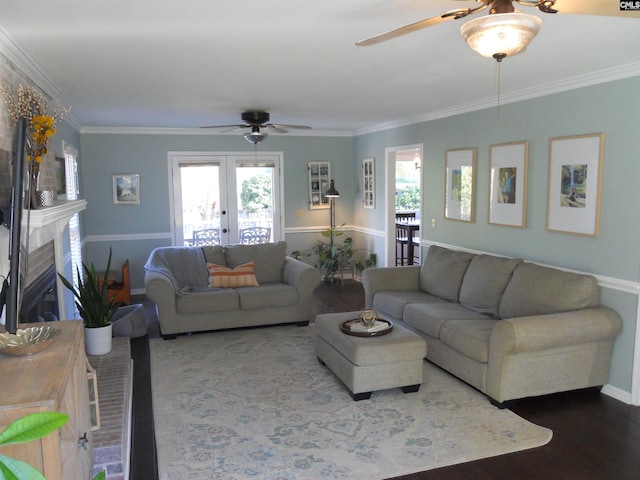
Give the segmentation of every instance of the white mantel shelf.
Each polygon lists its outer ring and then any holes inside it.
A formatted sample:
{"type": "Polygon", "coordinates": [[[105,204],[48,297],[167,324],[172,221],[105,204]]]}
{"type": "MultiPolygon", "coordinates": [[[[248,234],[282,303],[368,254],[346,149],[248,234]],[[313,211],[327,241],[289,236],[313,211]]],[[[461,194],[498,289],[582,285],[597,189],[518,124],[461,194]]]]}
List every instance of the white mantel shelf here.
{"type": "Polygon", "coordinates": [[[82,200],[64,201],[54,202],[54,205],[50,207],[44,207],[28,211],[23,209],[23,223],[26,227],[27,217],[30,211],[30,230],[41,228],[50,224],[62,221],[66,223],[74,214],[86,209],[87,201],[82,200]]]}
{"type": "MultiPolygon", "coordinates": [[[[86,209],[87,202],[83,200],[75,200],[71,201],[56,201],[53,206],[30,210],[23,210],[22,226],[24,230],[29,229],[29,253],[52,241],[54,245],[55,267],[57,272],[65,272],[64,242],[62,236],[69,222],[73,215],[86,209]]],[[[66,306],[65,295],[65,288],[61,280],[57,277],[57,291],[60,319],[65,319],[66,306]]]]}

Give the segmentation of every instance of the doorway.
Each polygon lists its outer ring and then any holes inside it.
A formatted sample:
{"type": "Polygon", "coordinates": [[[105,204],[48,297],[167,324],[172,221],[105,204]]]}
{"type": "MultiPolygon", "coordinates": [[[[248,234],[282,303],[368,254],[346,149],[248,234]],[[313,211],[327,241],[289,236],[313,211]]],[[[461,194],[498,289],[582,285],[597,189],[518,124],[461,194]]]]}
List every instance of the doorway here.
{"type": "MultiPolygon", "coordinates": [[[[386,169],[385,190],[385,238],[386,266],[396,266],[396,260],[399,256],[396,234],[396,220],[397,214],[404,213],[414,215],[410,222],[415,224],[413,230],[415,246],[412,258],[413,263],[420,263],[421,249],[420,243],[421,211],[423,194],[422,185],[422,168],[423,144],[410,145],[385,148],[385,165],[386,169]]],[[[404,249],[405,255],[410,254],[406,245],[400,245],[404,249]]]]}
{"type": "Polygon", "coordinates": [[[283,232],[282,217],[281,153],[245,154],[170,152],[169,157],[171,199],[172,231],[174,246],[222,245],[244,243],[265,243],[280,240],[283,232]]]}

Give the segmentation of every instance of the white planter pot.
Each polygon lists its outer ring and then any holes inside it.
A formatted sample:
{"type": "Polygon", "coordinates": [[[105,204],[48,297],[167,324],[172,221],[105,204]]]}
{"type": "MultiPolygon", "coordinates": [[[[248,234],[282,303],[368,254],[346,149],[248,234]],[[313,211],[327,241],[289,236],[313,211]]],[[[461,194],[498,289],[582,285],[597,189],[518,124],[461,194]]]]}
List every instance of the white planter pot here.
{"type": "Polygon", "coordinates": [[[96,328],[84,328],[85,338],[85,346],[87,355],[101,355],[109,353],[112,347],[112,324],[107,325],[109,326],[96,328]]]}

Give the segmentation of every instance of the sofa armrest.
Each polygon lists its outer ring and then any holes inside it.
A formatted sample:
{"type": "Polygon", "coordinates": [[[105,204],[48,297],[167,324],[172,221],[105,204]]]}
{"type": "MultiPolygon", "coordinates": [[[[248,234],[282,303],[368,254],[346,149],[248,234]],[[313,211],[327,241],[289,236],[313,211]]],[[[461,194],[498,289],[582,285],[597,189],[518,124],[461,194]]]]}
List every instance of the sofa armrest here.
{"type": "Polygon", "coordinates": [[[622,330],[622,320],[616,312],[606,307],[597,307],[555,314],[514,318],[498,321],[493,330],[490,341],[490,352],[501,356],[524,352],[539,351],[616,338],[622,330]]]}
{"type": "Polygon", "coordinates": [[[172,282],[172,274],[161,273],[158,271],[147,271],[145,274],[145,295],[158,306],[158,309],[163,309],[169,308],[174,311],[176,310],[176,297],[179,292],[175,289],[175,278],[172,282]]]}
{"type": "Polygon", "coordinates": [[[365,292],[365,308],[372,308],[373,296],[379,291],[408,291],[420,289],[420,265],[411,265],[413,266],[390,267],[375,267],[364,269],[362,276],[362,282],[365,292]]]}
{"type": "Polygon", "coordinates": [[[318,269],[292,257],[286,256],[283,270],[283,282],[292,286],[298,290],[298,309],[302,316],[309,317],[311,313],[312,300],[313,296],[313,292],[320,283],[321,277],[318,269]]]}
{"type": "Polygon", "coordinates": [[[606,384],[609,372],[613,345],[622,328],[622,320],[616,312],[605,307],[597,307],[556,314],[522,317],[497,321],[490,338],[489,357],[485,393],[497,402],[606,384]]]}

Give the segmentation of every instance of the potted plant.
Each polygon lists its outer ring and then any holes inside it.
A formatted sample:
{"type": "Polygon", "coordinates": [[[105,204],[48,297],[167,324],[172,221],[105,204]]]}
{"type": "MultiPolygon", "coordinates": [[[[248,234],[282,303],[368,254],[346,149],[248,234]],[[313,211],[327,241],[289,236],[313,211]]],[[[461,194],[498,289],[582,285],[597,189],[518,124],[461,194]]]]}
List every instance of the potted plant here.
{"type": "MultiPolygon", "coordinates": [[[[51,433],[67,423],[69,418],[66,414],[55,412],[40,412],[27,415],[18,419],[9,425],[0,434],[0,447],[6,445],[19,444],[39,439],[51,433]]],[[[4,478],[18,480],[46,480],[44,476],[37,470],[28,464],[17,459],[0,454],[0,478],[4,478]]],[[[92,480],[105,480],[107,473],[103,470],[96,475],[92,480]]]]}
{"type": "Polygon", "coordinates": [[[93,263],[88,267],[83,263],[84,276],[78,271],[79,284],[77,288],[62,275],[58,274],[65,287],[71,291],[75,298],[75,304],[84,323],[85,331],[85,342],[87,355],[101,355],[111,352],[112,325],[111,320],[118,307],[112,298],[108,298],[108,274],[110,266],[112,253],[110,248],[107,266],[103,276],[97,274],[93,263]]]}
{"type": "Polygon", "coordinates": [[[322,239],[317,241],[309,250],[292,252],[292,256],[298,258],[303,254],[308,257],[318,255],[318,260],[315,266],[323,273],[323,278],[326,283],[333,284],[336,282],[335,275],[345,267],[352,267],[361,272],[366,267],[374,266],[377,261],[377,255],[365,249],[356,249],[353,244],[353,240],[350,236],[345,236],[345,232],[336,228],[330,227],[322,232],[323,237],[328,238],[328,242],[322,239]],[[363,252],[367,253],[366,259],[354,258],[355,255],[363,252]],[[343,242],[336,242],[335,239],[344,236],[343,242]]]}

